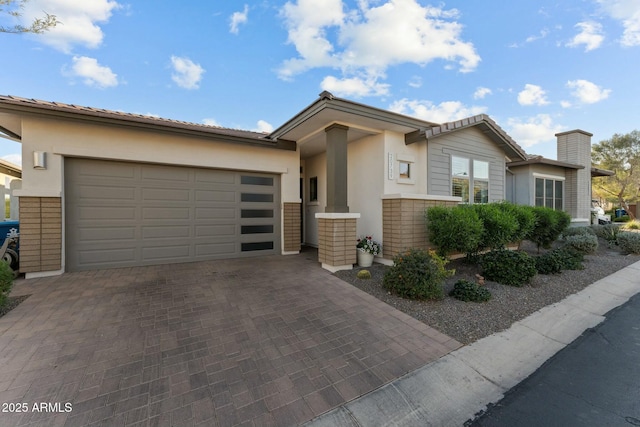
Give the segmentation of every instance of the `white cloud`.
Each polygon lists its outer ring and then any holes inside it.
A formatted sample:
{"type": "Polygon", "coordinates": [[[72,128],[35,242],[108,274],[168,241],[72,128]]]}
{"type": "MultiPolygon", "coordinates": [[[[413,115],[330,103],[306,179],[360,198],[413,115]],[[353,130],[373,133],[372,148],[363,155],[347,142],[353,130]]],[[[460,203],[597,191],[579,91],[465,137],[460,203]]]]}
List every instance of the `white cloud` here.
{"type": "Polygon", "coordinates": [[[230,32],[234,34],[239,34],[239,26],[242,24],[246,24],[248,17],[249,7],[245,4],[242,12],[234,12],[230,19],[230,32]]]}
{"type": "Polygon", "coordinates": [[[21,154],[9,154],[1,157],[1,159],[20,166],[22,165],[22,158],[21,154]]]}
{"type": "Polygon", "coordinates": [[[208,125],[206,126],[222,127],[215,119],[211,118],[206,118],[202,120],[203,124],[208,125]]]}
{"type": "Polygon", "coordinates": [[[101,65],[98,63],[97,59],[84,56],[74,56],[72,59],[72,64],[70,69],[66,68],[63,69],[63,73],[71,77],[78,77],[82,79],[84,84],[92,87],[105,88],[118,86],[118,80],[117,76],[109,67],[101,65]]]}
{"type": "Polygon", "coordinates": [[[172,80],[180,87],[186,89],[198,89],[202,76],[205,71],[200,65],[195,63],[188,58],[184,57],[171,56],[171,60],[173,69],[172,80]]]}
{"type": "Polygon", "coordinates": [[[296,48],[298,56],[285,61],[278,71],[280,78],[287,79],[313,68],[326,67],[341,69],[345,79],[365,74],[369,77],[360,80],[370,80],[384,75],[387,68],[396,64],[409,63],[425,65],[437,59],[441,59],[457,64],[461,72],[473,71],[481,60],[472,43],[461,40],[462,25],[456,21],[459,13],[455,10],[445,10],[441,7],[422,6],[415,0],[400,0],[376,1],[376,7],[370,6],[369,1],[360,0],[356,9],[349,10],[343,0],[299,0],[286,2],[282,12],[288,32],[288,42],[296,48]]]}
{"type": "Polygon", "coordinates": [[[527,43],[531,43],[533,42],[547,37],[549,33],[549,30],[545,29],[542,29],[538,35],[532,36],[527,37],[526,42],[527,43]]]}
{"type": "Polygon", "coordinates": [[[636,0],[595,0],[602,6],[603,10],[613,18],[620,21],[624,29],[620,42],[624,46],[629,47],[636,46],[640,46],[640,3],[636,0]]]}
{"type": "Polygon", "coordinates": [[[564,129],[561,125],[555,124],[551,116],[546,114],[539,114],[524,120],[519,118],[508,118],[506,126],[509,135],[520,145],[526,148],[531,147],[540,143],[551,141],[555,139],[555,134],[563,131],[564,129]]]}
{"type": "Polygon", "coordinates": [[[457,101],[449,101],[443,102],[437,105],[429,101],[421,100],[410,100],[405,98],[397,101],[390,105],[389,109],[394,112],[419,118],[428,121],[438,123],[445,123],[476,115],[481,114],[486,112],[486,108],[475,106],[468,107],[457,101]]]}
{"type": "Polygon", "coordinates": [[[40,35],[35,36],[42,42],[66,53],[71,53],[73,46],[78,45],[90,48],[96,48],[101,45],[104,35],[101,28],[98,24],[103,24],[108,22],[113,12],[122,6],[115,1],[111,0],[32,0],[25,3],[23,18],[26,22],[31,22],[34,18],[42,16],[43,11],[55,16],[60,23],[53,28],[40,35]]]}
{"type": "Polygon", "coordinates": [[[333,76],[326,76],[321,83],[321,88],[334,94],[337,96],[346,97],[352,96],[357,97],[369,96],[373,95],[378,96],[387,95],[389,92],[389,84],[379,83],[375,77],[370,77],[368,76],[364,78],[358,77],[346,78],[340,79],[333,76]]]}
{"type": "Polygon", "coordinates": [[[422,87],[423,83],[422,78],[419,76],[413,76],[408,83],[409,86],[413,88],[418,88],[422,87]]]}
{"type": "Polygon", "coordinates": [[[601,101],[607,98],[612,91],[609,89],[604,89],[589,81],[580,79],[578,80],[568,81],[566,85],[568,88],[573,89],[572,94],[574,97],[584,104],[593,104],[601,101]]]}
{"type": "Polygon", "coordinates": [[[474,99],[484,99],[487,95],[491,95],[492,94],[492,90],[488,88],[484,87],[478,87],[474,93],[473,96],[474,99]]]}
{"type": "Polygon", "coordinates": [[[574,26],[580,29],[580,32],[565,46],[572,47],[578,47],[584,44],[586,52],[599,48],[604,40],[602,25],[599,23],[591,21],[584,22],[580,22],[574,26]]]}
{"type": "Polygon", "coordinates": [[[274,130],[274,126],[271,124],[263,120],[259,120],[257,123],[257,127],[254,130],[255,132],[268,133],[272,132],[274,130]]]}
{"type": "Polygon", "coordinates": [[[526,84],[524,89],[518,94],[518,103],[523,106],[536,105],[540,106],[545,105],[549,103],[546,98],[546,93],[540,86],[531,84],[526,84]]]}

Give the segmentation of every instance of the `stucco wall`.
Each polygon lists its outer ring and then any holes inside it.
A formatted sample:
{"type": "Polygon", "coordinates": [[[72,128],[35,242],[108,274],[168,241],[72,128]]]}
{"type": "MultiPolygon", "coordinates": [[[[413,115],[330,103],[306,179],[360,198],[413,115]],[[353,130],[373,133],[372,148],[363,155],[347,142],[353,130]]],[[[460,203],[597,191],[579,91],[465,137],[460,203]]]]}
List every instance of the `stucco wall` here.
{"type": "Polygon", "coordinates": [[[307,159],[304,162],[303,170],[304,174],[304,235],[303,239],[307,245],[318,247],[318,221],[315,217],[315,213],[321,213],[325,211],[326,203],[326,155],[323,153],[307,159]],[[310,196],[309,185],[311,177],[317,177],[317,201],[310,202],[310,196]]]}
{"type": "Polygon", "coordinates": [[[267,172],[281,174],[282,202],[299,202],[299,156],[297,152],[207,140],[198,138],[109,126],[102,126],[69,121],[25,118],[23,125],[23,187],[19,194],[25,196],[60,196],[63,191],[63,157],[69,156],[134,161],[214,168],[267,172]],[[33,151],[43,151],[47,153],[47,170],[33,170],[33,151]]]}
{"type": "Polygon", "coordinates": [[[384,182],[385,161],[384,154],[384,146],[385,134],[381,134],[354,141],[348,145],[348,201],[350,212],[362,214],[357,222],[356,235],[372,235],[376,241],[382,241],[382,208],[381,199],[384,182]]]}

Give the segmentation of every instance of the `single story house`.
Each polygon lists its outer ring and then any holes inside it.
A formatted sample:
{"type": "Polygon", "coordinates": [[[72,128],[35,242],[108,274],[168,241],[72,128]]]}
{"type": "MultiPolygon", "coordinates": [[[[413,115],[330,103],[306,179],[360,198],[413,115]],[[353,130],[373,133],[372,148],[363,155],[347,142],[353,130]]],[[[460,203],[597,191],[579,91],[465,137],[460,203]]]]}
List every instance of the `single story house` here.
{"type": "Polygon", "coordinates": [[[314,102],[271,133],[257,133],[86,107],[0,95],[0,136],[22,143],[23,187],[15,193],[20,198],[21,246],[21,271],[32,277],[75,271],[299,252],[302,244],[317,246],[322,266],[331,270],[350,268],[355,261],[355,236],[369,234],[383,242],[382,262],[390,262],[394,255],[406,248],[427,246],[423,216],[425,207],[438,204],[481,203],[504,200],[567,210],[576,222],[589,222],[590,201],[590,134],[579,130],[558,134],[558,161],[531,157],[486,114],[446,124],[432,123],[336,97],[325,91],[314,102]]]}

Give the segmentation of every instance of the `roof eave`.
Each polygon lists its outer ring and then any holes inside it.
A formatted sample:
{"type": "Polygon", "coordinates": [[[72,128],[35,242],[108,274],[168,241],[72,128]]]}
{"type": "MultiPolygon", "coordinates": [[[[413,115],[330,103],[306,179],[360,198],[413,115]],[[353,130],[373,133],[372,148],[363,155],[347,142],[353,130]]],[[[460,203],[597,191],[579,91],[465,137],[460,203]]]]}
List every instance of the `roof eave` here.
{"type": "Polygon", "coordinates": [[[237,143],[294,151],[296,147],[294,142],[285,140],[275,141],[268,139],[267,135],[252,137],[231,134],[223,132],[217,132],[216,128],[184,122],[167,122],[150,117],[131,115],[116,116],[117,112],[113,112],[88,108],[76,111],[71,110],[72,106],[66,107],[60,104],[52,105],[43,104],[35,105],[13,102],[3,99],[0,103],[0,111],[32,116],[54,118],[63,118],[69,120],[137,129],[154,131],[171,134],[210,139],[226,142],[237,143]]]}
{"type": "Polygon", "coordinates": [[[423,132],[425,128],[438,125],[434,123],[370,106],[345,99],[335,97],[331,93],[324,91],[320,95],[318,99],[268,135],[268,139],[277,140],[282,136],[286,134],[319,113],[325,109],[330,109],[341,112],[357,115],[361,117],[373,119],[383,122],[402,125],[423,132]]]}

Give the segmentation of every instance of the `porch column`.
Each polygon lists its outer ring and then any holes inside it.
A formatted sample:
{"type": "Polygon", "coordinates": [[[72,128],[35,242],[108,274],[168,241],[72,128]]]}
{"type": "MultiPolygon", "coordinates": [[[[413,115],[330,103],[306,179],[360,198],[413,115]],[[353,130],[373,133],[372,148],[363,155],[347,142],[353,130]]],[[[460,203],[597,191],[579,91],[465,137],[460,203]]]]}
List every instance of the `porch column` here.
{"type": "Polygon", "coordinates": [[[326,213],[346,213],[350,211],[347,205],[347,133],[349,128],[342,125],[335,124],[325,128],[326,136],[327,179],[327,204],[325,210],[326,213]]]}
{"type": "Polygon", "coordinates": [[[351,269],[356,261],[356,221],[361,215],[357,213],[350,213],[347,204],[347,133],[349,128],[342,125],[335,124],[325,128],[326,135],[327,185],[327,202],[324,213],[315,214],[318,221],[318,256],[323,268],[333,272],[340,270],[351,269]]]}

